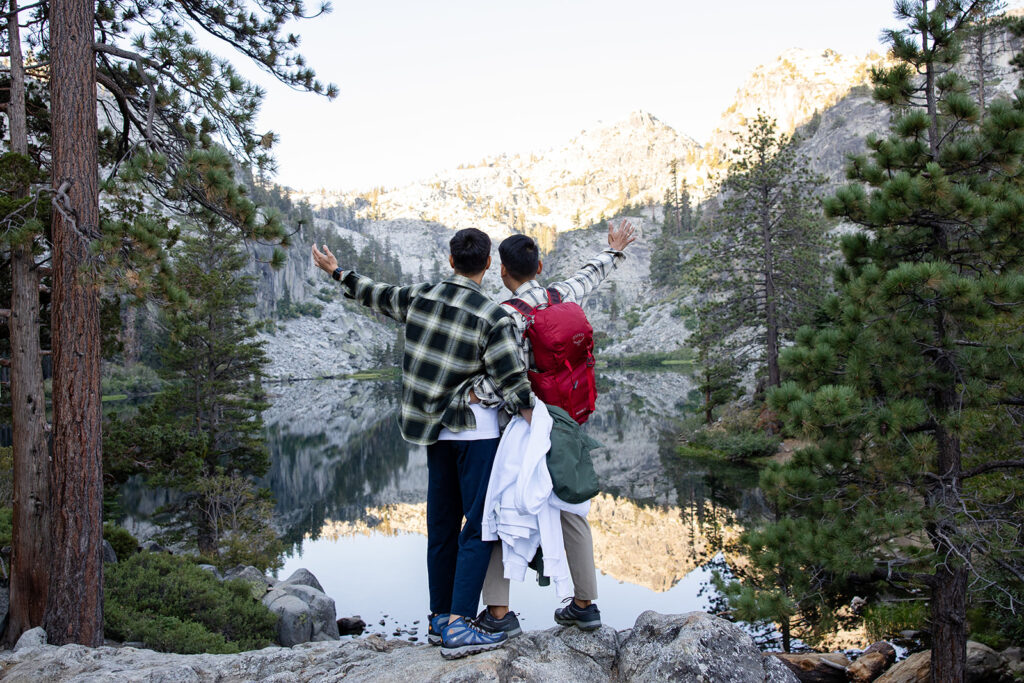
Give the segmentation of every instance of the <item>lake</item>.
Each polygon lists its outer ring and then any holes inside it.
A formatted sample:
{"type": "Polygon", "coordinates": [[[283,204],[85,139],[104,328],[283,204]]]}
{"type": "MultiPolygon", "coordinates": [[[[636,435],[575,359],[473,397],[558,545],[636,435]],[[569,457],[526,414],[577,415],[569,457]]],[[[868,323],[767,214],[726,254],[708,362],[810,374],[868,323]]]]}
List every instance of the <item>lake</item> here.
{"type": "MultiPolygon", "coordinates": [[[[336,603],[338,616],[361,615],[371,632],[424,639],[427,608],[425,509],[427,473],[425,448],[404,443],[397,428],[398,384],[394,381],[333,381],[271,386],[272,406],[263,414],[273,463],[264,483],[275,495],[277,523],[291,550],[279,577],[303,566],[313,572],[336,603]]],[[[605,490],[595,500],[589,517],[594,536],[602,621],[619,629],[631,627],[641,611],[652,609],[664,613],[717,609],[711,572],[745,564],[736,546],[745,521],[764,512],[755,469],[722,462],[680,459],[675,454],[675,422],[693,407],[693,381],[687,374],[672,372],[607,371],[600,375],[598,408],[584,428],[606,447],[595,453],[595,467],[605,490]]],[[[512,583],[511,602],[525,629],[552,627],[552,611],[559,606],[552,587],[539,587],[531,570],[525,583],[512,583]]]]}

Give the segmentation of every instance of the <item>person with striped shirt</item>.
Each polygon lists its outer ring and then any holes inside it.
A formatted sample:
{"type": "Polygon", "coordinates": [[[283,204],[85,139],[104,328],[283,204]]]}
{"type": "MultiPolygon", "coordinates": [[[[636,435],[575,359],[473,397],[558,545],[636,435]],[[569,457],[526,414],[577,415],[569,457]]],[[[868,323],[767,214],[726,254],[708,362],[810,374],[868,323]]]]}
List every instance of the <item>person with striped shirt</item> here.
{"type": "MultiPolygon", "coordinates": [[[[543,286],[536,279],[543,269],[538,248],[533,238],[519,234],[506,238],[499,247],[502,280],[514,299],[520,299],[532,308],[549,302],[547,288],[558,290],[563,302],[574,302],[583,305],[588,297],[613,271],[625,257],[623,250],[636,239],[635,228],[627,218],[610,225],[607,237],[608,247],[595,256],[570,278],[543,286]]],[[[566,558],[574,585],[574,596],[565,606],[556,610],[554,617],[557,623],[591,630],[601,627],[600,613],[594,602],[597,598],[596,568],[594,562],[592,533],[586,518],[576,514],[561,512],[561,519],[566,558]]],[[[483,588],[483,600],[486,607],[475,619],[484,630],[513,636],[522,632],[516,614],[509,610],[509,580],[504,577],[501,547],[498,543],[493,551],[483,588]]],[[[522,359],[531,370],[536,368],[527,331],[529,320],[512,305],[505,303],[501,306],[508,312],[515,324],[522,359]]],[[[501,392],[488,377],[479,377],[473,391],[485,405],[501,401],[501,392]]]]}

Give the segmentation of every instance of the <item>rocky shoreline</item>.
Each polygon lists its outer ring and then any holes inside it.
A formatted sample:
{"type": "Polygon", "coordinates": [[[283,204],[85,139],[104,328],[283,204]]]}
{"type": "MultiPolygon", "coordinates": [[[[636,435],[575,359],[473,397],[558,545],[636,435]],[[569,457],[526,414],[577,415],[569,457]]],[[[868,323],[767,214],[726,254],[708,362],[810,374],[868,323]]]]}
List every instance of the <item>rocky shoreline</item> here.
{"type": "MultiPolygon", "coordinates": [[[[618,631],[606,625],[594,633],[561,627],[529,632],[511,640],[503,649],[452,661],[442,659],[436,647],[373,635],[362,638],[336,640],[337,636],[287,647],[278,646],[228,655],[199,654],[187,655],[156,652],[127,644],[90,648],[79,645],[50,646],[41,627],[24,633],[13,650],[0,650],[0,679],[13,682],[88,683],[103,681],[131,683],[206,683],[376,681],[520,682],[524,683],[698,681],[705,683],[869,683],[930,683],[929,651],[919,652],[892,666],[892,647],[883,642],[872,646],[851,663],[842,653],[812,653],[796,655],[759,652],[751,637],[734,624],[701,611],[669,616],[650,611],[641,614],[632,629],[618,631]]],[[[967,683],[1008,683],[1023,672],[1020,647],[999,653],[973,641],[968,646],[967,683]]]]}
{"type": "Polygon", "coordinates": [[[90,648],[78,645],[48,646],[41,628],[24,633],[14,650],[0,651],[0,679],[13,682],[46,680],[50,683],[107,681],[161,683],[216,683],[320,681],[500,681],[547,682],[572,681],[712,681],[716,683],[793,683],[798,680],[777,658],[761,654],[749,636],[728,621],[699,612],[672,616],[645,611],[630,630],[618,631],[606,626],[593,633],[562,627],[524,633],[499,650],[452,661],[442,660],[436,647],[377,637],[306,643],[289,648],[273,647],[231,655],[176,655],[129,647],[90,648]]]}

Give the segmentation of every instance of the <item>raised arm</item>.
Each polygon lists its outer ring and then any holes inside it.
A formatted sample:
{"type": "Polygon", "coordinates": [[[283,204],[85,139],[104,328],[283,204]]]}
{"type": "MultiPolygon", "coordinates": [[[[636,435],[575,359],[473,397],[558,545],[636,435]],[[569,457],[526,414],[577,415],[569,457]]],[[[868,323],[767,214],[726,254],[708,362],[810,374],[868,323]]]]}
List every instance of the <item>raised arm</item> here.
{"type": "Polygon", "coordinates": [[[345,297],[353,299],[365,306],[401,322],[405,323],[410,303],[419,294],[431,286],[427,284],[420,284],[404,287],[378,282],[350,270],[340,272],[337,259],[325,244],[322,253],[314,243],[312,250],[314,264],[340,281],[344,289],[345,297]]]}
{"type": "Polygon", "coordinates": [[[572,277],[564,281],[549,284],[562,294],[563,300],[582,303],[588,295],[602,283],[625,257],[624,249],[635,240],[635,228],[625,219],[621,219],[616,226],[610,222],[608,233],[608,247],[589,261],[572,277]]]}

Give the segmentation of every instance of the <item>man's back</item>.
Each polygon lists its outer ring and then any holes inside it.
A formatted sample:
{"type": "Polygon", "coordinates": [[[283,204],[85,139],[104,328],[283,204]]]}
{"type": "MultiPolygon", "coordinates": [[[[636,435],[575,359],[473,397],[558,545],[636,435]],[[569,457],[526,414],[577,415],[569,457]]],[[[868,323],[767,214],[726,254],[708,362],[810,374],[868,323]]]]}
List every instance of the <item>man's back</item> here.
{"type": "Polygon", "coordinates": [[[443,426],[457,432],[472,428],[474,421],[468,405],[469,387],[473,380],[483,375],[491,378],[513,410],[529,406],[529,387],[522,373],[523,366],[511,320],[500,307],[483,294],[478,284],[467,277],[456,275],[440,283],[397,287],[376,282],[350,271],[343,279],[347,296],[404,324],[406,338],[403,365],[400,423],[404,439],[424,446],[434,442],[443,426]]]}

